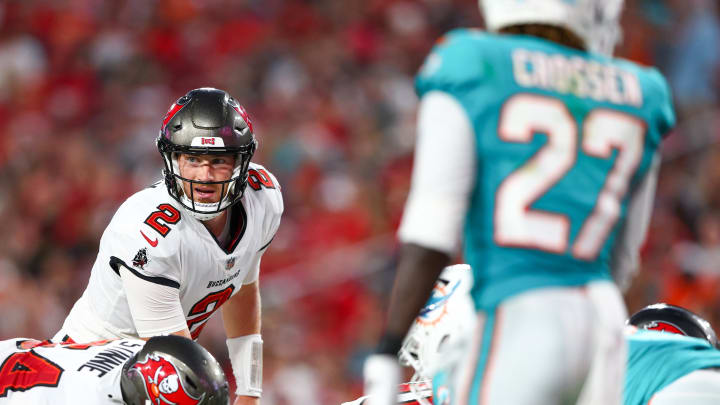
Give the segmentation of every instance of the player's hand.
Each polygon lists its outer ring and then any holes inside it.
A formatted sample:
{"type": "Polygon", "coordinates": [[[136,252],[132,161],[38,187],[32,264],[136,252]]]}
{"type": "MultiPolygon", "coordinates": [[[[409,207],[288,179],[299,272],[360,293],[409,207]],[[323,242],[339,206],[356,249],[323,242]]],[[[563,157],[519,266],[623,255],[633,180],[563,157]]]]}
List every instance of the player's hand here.
{"type": "Polygon", "coordinates": [[[366,360],[364,366],[364,395],[369,396],[363,405],[397,405],[397,388],[400,381],[401,369],[396,356],[385,354],[372,354],[366,360]]]}
{"type": "Polygon", "coordinates": [[[260,403],[260,398],[248,396],[236,396],[235,400],[232,405],[259,405],[260,403]]]}

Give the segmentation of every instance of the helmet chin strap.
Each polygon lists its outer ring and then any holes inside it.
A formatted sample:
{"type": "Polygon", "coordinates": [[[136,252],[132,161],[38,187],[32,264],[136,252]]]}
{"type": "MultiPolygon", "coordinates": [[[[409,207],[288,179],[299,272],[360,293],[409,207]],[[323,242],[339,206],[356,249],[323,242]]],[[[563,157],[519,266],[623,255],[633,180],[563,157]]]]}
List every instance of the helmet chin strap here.
{"type": "MultiPolygon", "coordinates": [[[[183,189],[181,199],[183,203],[186,207],[192,207],[193,205],[197,208],[211,210],[217,207],[219,203],[206,203],[194,202],[186,195],[183,189]]],[[[207,221],[215,218],[221,215],[225,210],[214,212],[200,212],[188,209],[187,212],[193,217],[201,221],[207,221]]]]}

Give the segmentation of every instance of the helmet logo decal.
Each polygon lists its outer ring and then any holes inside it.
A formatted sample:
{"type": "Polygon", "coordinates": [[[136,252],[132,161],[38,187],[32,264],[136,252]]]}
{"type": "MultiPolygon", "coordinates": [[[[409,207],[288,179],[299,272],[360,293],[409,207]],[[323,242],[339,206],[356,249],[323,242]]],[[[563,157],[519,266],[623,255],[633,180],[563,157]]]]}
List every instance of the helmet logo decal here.
{"type": "Polygon", "coordinates": [[[461,283],[455,283],[451,289],[447,291],[447,286],[436,285],[433,290],[425,306],[421,309],[420,314],[417,318],[417,322],[424,325],[435,325],[446,315],[447,311],[446,303],[461,283]]]}
{"type": "Polygon", "coordinates": [[[153,405],[196,405],[204,398],[204,394],[199,397],[194,397],[189,394],[184,387],[178,371],[171,361],[163,356],[156,353],[149,354],[145,362],[139,362],[132,367],[132,370],[136,371],[142,376],[148,398],[153,405]]]}
{"type": "Polygon", "coordinates": [[[677,326],[665,321],[654,321],[645,326],[645,330],[650,330],[666,332],[683,335],[688,335],[684,331],[677,326]]]}
{"type": "Polygon", "coordinates": [[[200,146],[205,146],[205,147],[209,146],[224,147],[225,145],[222,137],[194,137],[190,145],[195,147],[200,146]]]}

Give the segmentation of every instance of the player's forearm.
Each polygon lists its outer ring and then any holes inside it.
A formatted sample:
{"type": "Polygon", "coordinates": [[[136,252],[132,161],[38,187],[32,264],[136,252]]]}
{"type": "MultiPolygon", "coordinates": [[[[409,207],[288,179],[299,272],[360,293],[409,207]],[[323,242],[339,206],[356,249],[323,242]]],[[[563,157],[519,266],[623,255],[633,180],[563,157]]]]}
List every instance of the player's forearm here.
{"type": "Polygon", "coordinates": [[[378,349],[382,353],[396,355],[400,347],[401,343],[416,316],[427,300],[439,275],[444,267],[448,265],[450,258],[446,253],[424,248],[414,244],[405,244],[401,245],[400,260],[391,294],[386,327],[378,349]]]}
{"type": "Polygon", "coordinates": [[[238,293],[225,303],[222,308],[222,315],[227,337],[230,338],[255,334],[259,334],[261,330],[261,303],[258,282],[243,285],[238,293]]]}
{"type": "Polygon", "coordinates": [[[261,327],[260,314],[260,300],[259,287],[257,281],[250,284],[243,285],[238,293],[229,300],[222,308],[222,312],[227,338],[228,352],[237,386],[235,405],[253,405],[259,403],[258,399],[262,393],[262,338],[260,334],[261,327]]]}

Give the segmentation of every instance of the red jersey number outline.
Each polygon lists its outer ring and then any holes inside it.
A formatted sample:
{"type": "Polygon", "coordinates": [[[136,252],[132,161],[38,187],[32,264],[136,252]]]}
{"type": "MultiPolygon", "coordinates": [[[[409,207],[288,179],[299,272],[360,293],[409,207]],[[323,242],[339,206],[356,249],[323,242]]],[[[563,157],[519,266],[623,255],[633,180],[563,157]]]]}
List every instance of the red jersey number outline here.
{"type": "Polygon", "coordinates": [[[187,325],[193,340],[196,340],[204,327],[206,322],[215,311],[231,297],[235,288],[232,284],[221,291],[217,291],[209,294],[200,300],[192,306],[188,314],[187,325]],[[207,309],[213,304],[212,309],[207,309]],[[192,329],[196,326],[195,330],[192,329]],[[190,318],[194,316],[191,320],[190,318]]]}
{"type": "Polygon", "coordinates": [[[250,187],[255,190],[259,190],[263,187],[271,189],[275,189],[276,187],[271,177],[265,169],[248,169],[248,180],[247,182],[250,187]]]}
{"type": "Polygon", "coordinates": [[[0,366],[0,398],[8,396],[10,391],[20,392],[28,390],[38,386],[53,387],[57,387],[64,369],[59,366],[48,359],[31,350],[26,352],[16,352],[7,357],[0,366]]]}
{"type": "Polygon", "coordinates": [[[179,222],[181,218],[180,212],[170,204],[164,203],[157,206],[158,210],[151,213],[144,222],[146,224],[155,230],[164,238],[172,230],[166,225],[171,224],[175,224],[179,222]],[[161,223],[160,221],[164,222],[165,224],[161,223]]]}

